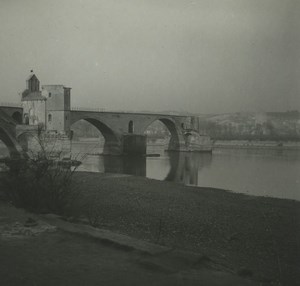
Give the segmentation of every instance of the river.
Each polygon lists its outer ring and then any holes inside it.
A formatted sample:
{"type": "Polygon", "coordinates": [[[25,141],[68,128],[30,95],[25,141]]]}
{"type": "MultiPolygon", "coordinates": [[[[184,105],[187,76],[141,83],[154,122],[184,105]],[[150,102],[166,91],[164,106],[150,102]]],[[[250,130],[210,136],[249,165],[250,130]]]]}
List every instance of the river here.
{"type": "Polygon", "coordinates": [[[148,148],[147,153],[155,153],[161,155],[158,157],[148,157],[110,156],[96,155],[101,153],[101,148],[97,143],[85,142],[74,142],[72,148],[73,154],[77,154],[77,158],[82,160],[82,164],[77,171],[107,172],[136,175],[161,180],[173,181],[182,184],[225,189],[240,193],[259,196],[266,196],[291,199],[300,201],[300,151],[294,150],[227,149],[215,148],[212,154],[202,153],[172,152],[165,152],[162,145],[153,145],[148,148]]]}
{"type": "MultiPolygon", "coordinates": [[[[106,172],[142,176],[159,180],[164,180],[176,182],[181,184],[225,189],[235,192],[259,196],[266,196],[291,199],[300,201],[300,150],[290,150],[246,149],[215,148],[212,154],[204,153],[170,152],[165,152],[163,145],[154,145],[148,146],[147,153],[161,154],[157,157],[101,156],[102,148],[98,142],[90,142],[72,142],[72,155],[82,162],[77,171],[106,172]]],[[[8,156],[7,150],[4,146],[0,146],[0,155],[4,156],[8,156]]]]}

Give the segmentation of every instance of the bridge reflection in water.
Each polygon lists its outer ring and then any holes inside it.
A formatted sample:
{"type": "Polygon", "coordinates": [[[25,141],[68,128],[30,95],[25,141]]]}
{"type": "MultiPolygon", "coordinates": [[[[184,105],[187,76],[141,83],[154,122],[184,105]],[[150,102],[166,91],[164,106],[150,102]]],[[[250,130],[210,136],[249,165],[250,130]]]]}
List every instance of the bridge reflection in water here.
{"type": "Polygon", "coordinates": [[[206,166],[210,165],[212,160],[212,155],[209,153],[202,153],[180,152],[168,152],[170,163],[170,170],[168,174],[165,179],[167,181],[172,181],[180,183],[183,183],[187,185],[198,185],[198,174],[201,169],[206,166]]]}
{"type": "Polygon", "coordinates": [[[124,174],[147,177],[162,180],[171,181],[188,185],[198,185],[198,174],[201,169],[210,165],[212,161],[212,155],[207,153],[172,152],[165,152],[159,157],[127,156],[94,155],[86,156],[78,170],[81,171],[87,171],[100,172],[124,174]]]}
{"type": "Polygon", "coordinates": [[[106,155],[108,156],[103,156],[104,170],[104,172],[108,173],[112,173],[125,174],[139,176],[146,176],[146,157],[140,156],[112,156],[106,155]]]}

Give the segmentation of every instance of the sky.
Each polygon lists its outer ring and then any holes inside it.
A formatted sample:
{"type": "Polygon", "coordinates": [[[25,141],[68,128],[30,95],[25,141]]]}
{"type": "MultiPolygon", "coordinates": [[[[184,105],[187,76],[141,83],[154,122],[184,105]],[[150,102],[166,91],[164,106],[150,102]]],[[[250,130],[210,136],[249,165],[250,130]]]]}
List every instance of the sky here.
{"type": "Polygon", "coordinates": [[[25,81],[32,68],[42,84],[61,84],[72,88],[72,106],[134,111],[162,111],[169,110],[182,112],[203,113],[254,112],[300,110],[300,0],[117,0],[0,0],[0,81],[1,87],[0,102],[20,102],[20,94],[25,88],[25,81]]]}

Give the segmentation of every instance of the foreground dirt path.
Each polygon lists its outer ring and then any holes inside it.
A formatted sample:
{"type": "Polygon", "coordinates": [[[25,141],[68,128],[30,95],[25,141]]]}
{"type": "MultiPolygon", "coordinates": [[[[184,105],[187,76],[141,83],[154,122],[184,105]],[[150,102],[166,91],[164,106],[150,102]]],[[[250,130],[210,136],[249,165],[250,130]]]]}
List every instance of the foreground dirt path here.
{"type": "Polygon", "coordinates": [[[188,187],[169,182],[163,182],[137,177],[124,176],[120,177],[108,174],[88,173],[78,173],[75,177],[74,189],[82,189],[83,202],[89,201],[92,206],[92,213],[97,214],[95,219],[100,227],[108,229],[153,242],[177,248],[203,252],[208,256],[234,272],[250,276],[272,285],[296,285],[300,279],[300,203],[295,201],[255,197],[237,194],[214,189],[192,187],[188,187]]]}
{"type": "Polygon", "coordinates": [[[243,285],[247,286],[260,284],[228,273],[212,270],[200,263],[192,267],[188,265],[183,265],[179,268],[165,261],[161,258],[134,251],[130,251],[114,247],[84,236],[67,233],[51,227],[51,232],[46,231],[38,233],[34,232],[47,225],[37,217],[0,203],[0,269],[1,285],[6,286],[51,286],[56,285],[60,286],[127,285],[205,285],[220,286],[243,285]],[[23,227],[28,215],[37,220],[38,225],[33,227],[23,227]],[[26,229],[26,232],[18,231],[26,229]]]}

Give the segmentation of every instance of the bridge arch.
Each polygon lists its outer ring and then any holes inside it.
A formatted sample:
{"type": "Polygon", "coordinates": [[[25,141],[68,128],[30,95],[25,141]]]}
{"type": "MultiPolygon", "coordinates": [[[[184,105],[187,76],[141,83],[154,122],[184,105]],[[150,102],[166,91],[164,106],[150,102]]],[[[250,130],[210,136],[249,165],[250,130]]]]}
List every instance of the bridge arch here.
{"type": "Polygon", "coordinates": [[[98,129],[103,136],[105,140],[103,151],[103,154],[120,154],[122,153],[121,146],[121,141],[120,139],[114,131],[110,128],[108,124],[105,123],[101,120],[89,117],[82,117],[84,118],[79,118],[76,120],[72,121],[71,126],[80,120],[84,120],[91,124],[98,129]]]}
{"type": "Polygon", "coordinates": [[[0,139],[4,144],[7,148],[11,158],[19,158],[21,155],[20,151],[17,145],[17,143],[9,133],[5,129],[0,126],[0,139]]]}
{"type": "Polygon", "coordinates": [[[157,117],[150,121],[144,128],[144,133],[145,133],[147,128],[153,123],[156,121],[159,121],[164,124],[170,133],[171,137],[169,142],[168,149],[169,150],[179,151],[183,141],[183,136],[181,132],[181,130],[180,123],[177,123],[173,118],[169,117],[157,117]]]}
{"type": "Polygon", "coordinates": [[[19,124],[22,124],[22,116],[21,112],[17,111],[16,111],[12,114],[12,118],[19,124]]]}

